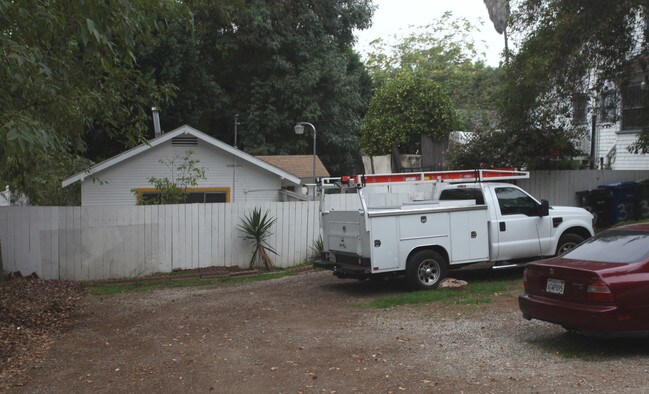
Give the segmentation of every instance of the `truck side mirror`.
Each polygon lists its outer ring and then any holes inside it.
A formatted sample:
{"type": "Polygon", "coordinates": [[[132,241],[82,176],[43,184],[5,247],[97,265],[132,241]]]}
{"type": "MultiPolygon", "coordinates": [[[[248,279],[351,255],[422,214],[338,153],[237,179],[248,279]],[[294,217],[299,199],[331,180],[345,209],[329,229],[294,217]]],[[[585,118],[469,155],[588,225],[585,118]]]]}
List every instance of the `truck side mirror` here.
{"type": "Polygon", "coordinates": [[[549,203],[547,200],[543,199],[542,201],[541,199],[541,203],[538,208],[538,212],[540,217],[544,217],[549,215],[549,203]]]}

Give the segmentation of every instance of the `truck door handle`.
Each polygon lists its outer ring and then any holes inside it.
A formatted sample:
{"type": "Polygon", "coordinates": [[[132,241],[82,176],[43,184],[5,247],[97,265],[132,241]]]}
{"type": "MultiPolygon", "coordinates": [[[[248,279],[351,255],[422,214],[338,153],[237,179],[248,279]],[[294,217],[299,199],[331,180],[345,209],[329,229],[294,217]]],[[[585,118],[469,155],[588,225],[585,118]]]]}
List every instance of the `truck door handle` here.
{"type": "Polygon", "coordinates": [[[499,224],[499,228],[501,232],[507,231],[506,230],[506,223],[504,222],[500,222],[499,224]]]}

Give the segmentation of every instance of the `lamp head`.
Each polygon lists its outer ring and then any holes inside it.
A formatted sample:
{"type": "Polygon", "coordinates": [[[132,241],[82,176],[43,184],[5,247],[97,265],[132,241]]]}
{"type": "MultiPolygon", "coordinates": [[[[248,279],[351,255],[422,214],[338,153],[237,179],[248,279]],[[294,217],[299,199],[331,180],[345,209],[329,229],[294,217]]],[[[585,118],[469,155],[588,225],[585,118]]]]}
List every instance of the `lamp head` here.
{"type": "Polygon", "coordinates": [[[304,125],[301,123],[297,123],[294,127],[295,134],[300,135],[302,135],[304,132],[304,125]]]}

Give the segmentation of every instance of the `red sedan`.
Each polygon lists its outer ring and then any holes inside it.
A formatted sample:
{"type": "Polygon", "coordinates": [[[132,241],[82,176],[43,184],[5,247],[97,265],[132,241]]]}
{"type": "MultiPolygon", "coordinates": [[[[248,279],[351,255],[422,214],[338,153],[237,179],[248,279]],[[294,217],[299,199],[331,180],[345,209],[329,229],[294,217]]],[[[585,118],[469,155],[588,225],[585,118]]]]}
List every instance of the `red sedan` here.
{"type": "Polygon", "coordinates": [[[527,320],[536,319],[561,325],[568,330],[589,333],[618,333],[649,332],[649,223],[644,223],[619,227],[605,231],[587,240],[575,248],[560,256],[529,264],[524,271],[524,293],[518,297],[520,311],[527,320]]]}

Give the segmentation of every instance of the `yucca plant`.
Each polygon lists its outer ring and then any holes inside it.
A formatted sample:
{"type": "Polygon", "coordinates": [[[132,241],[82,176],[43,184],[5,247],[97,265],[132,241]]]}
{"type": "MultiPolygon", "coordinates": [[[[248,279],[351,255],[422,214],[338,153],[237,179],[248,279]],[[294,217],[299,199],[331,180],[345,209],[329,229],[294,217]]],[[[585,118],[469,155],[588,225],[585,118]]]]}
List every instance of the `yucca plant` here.
{"type": "Polygon", "coordinates": [[[324,244],[322,236],[318,236],[320,237],[314,241],[312,246],[310,248],[313,254],[312,256],[314,260],[315,259],[319,258],[324,250],[324,244]]]}
{"type": "Polygon", "coordinates": [[[271,217],[267,210],[263,215],[260,208],[255,208],[250,214],[246,214],[241,220],[241,224],[237,227],[242,234],[242,238],[252,245],[254,249],[250,264],[250,268],[254,267],[256,262],[259,260],[268,271],[273,271],[273,262],[268,252],[278,255],[268,243],[267,240],[273,234],[269,231],[277,219],[271,217]]]}

